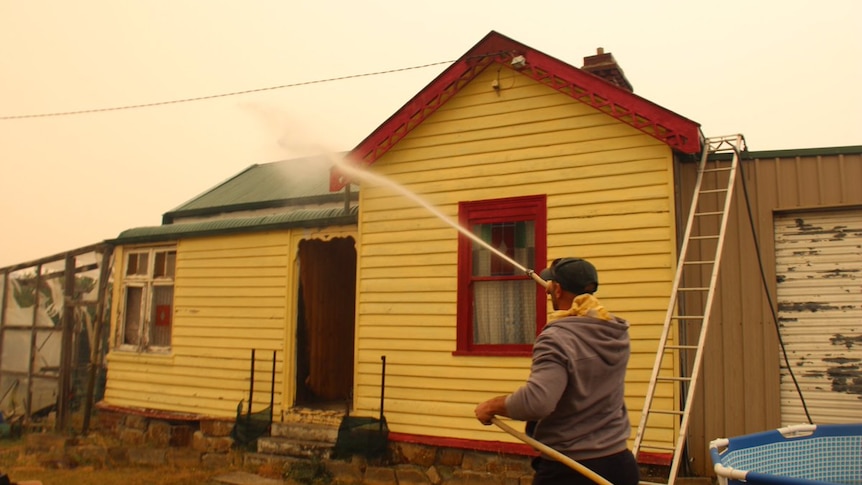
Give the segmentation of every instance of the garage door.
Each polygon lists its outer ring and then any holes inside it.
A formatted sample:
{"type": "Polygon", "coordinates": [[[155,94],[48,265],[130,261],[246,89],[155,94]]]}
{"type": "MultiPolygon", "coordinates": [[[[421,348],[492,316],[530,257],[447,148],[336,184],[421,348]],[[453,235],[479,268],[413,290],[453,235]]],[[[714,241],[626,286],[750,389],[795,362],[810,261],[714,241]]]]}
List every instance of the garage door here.
{"type": "MultiPolygon", "coordinates": [[[[814,423],[842,423],[862,421],[862,209],[826,212],[801,212],[777,215],[775,219],[775,236],[778,313],[783,343],[809,413],[814,423]]],[[[781,364],[781,390],[782,426],[807,422],[802,400],[783,359],[781,364]]]]}

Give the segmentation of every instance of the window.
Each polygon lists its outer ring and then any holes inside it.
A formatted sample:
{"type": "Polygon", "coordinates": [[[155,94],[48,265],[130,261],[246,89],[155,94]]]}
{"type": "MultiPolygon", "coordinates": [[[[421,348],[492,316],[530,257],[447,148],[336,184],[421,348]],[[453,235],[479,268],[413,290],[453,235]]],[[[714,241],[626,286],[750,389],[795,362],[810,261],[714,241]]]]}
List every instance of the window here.
{"type": "MultiPolygon", "coordinates": [[[[456,353],[475,355],[528,355],[537,334],[545,324],[547,307],[545,290],[521,269],[465,235],[460,234],[458,249],[458,333],[456,353]]],[[[459,203],[459,221],[461,226],[524,268],[542,270],[546,262],[546,196],[532,196],[459,203]]]]}
{"type": "Polygon", "coordinates": [[[172,248],[152,248],[150,249],[133,249],[126,253],[123,277],[123,295],[118,336],[118,345],[120,349],[129,350],[168,351],[171,343],[175,266],[176,268],[176,250],[172,248]]]}

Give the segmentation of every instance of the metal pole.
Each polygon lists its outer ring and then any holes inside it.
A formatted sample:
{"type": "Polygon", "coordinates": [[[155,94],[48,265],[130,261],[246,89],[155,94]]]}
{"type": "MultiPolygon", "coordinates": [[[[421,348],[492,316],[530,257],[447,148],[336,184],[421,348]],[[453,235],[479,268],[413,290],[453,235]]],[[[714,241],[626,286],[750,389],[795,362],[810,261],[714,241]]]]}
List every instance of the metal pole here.
{"type": "Polygon", "coordinates": [[[271,386],[270,409],[270,422],[272,422],[272,418],[274,414],[274,390],[275,386],[276,364],[276,357],[277,351],[273,349],[272,364],[271,386]]]}
{"type": "Polygon", "coordinates": [[[381,374],[381,380],[380,403],[379,430],[382,433],[384,417],[384,397],[385,383],[386,361],[386,356],[382,354],[381,359],[382,363],[381,374]]]}
{"type": "Polygon", "coordinates": [[[255,349],[251,349],[250,389],[249,392],[249,401],[248,405],[247,416],[251,417],[253,396],[254,391],[255,371],[255,349]]]}

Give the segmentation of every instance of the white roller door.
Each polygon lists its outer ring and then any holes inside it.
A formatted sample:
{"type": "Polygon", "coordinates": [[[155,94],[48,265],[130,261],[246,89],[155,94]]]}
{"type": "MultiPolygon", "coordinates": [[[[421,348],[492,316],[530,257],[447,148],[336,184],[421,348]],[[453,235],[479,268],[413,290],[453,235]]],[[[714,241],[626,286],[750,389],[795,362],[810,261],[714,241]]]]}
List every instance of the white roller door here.
{"type": "MultiPolygon", "coordinates": [[[[778,312],[781,334],[793,373],[796,377],[809,412],[815,424],[862,422],[862,209],[825,212],[803,212],[777,215],[775,219],[775,238],[778,312]]],[[[807,422],[800,397],[782,358],[781,364],[781,400],[782,426],[807,422]]]]}

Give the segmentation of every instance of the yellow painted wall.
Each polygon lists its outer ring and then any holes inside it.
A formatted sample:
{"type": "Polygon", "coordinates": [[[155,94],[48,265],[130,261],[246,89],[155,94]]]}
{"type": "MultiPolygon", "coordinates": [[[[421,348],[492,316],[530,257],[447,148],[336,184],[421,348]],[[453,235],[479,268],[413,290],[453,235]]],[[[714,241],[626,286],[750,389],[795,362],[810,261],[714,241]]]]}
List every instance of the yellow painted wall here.
{"type": "MultiPolygon", "coordinates": [[[[257,349],[254,411],[269,405],[273,349],[277,351],[275,395],[276,412],[292,405],[294,393],[294,343],[296,312],[296,248],[303,238],[326,238],[337,234],[355,235],[355,228],[301,229],[180,240],[177,245],[173,330],[171,351],[166,354],[146,354],[114,350],[118,309],[115,304],[112,317],[112,350],[108,356],[108,376],[104,402],[110,405],[235,418],[237,404],[243,399],[246,410],[250,381],[250,354],[252,348],[257,349]]],[[[123,246],[116,249],[114,302],[122,302],[122,278],[123,246]]]]}
{"type": "MultiPolygon", "coordinates": [[[[634,429],[638,423],[673,280],[675,262],[672,151],[662,142],[505,67],[501,69],[499,94],[491,88],[499,66],[492,66],[397,144],[370,168],[421,196],[453,220],[457,220],[457,202],[543,194],[548,195],[548,257],[578,256],[590,259],[599,269],[601,284],[597,295],[611,311],[631,321],[632,351],[626,393],[634,429]]],[[[515,441],[496,428],[482,426],[472,416],[476,403],[499,394],[510,393],[523,383],[529,372],[529,358],[452,356],[456,346],[457,231],[385,184],[363,183],[360,195],[360,243],[358,261],[356,412],[373,416],[379,411],[380,355],[387,355],[385,414],[392,432],[467,439],[515,441]]],[[[673,406],[673,395],[662,391],[656,405],[673,406]]]]}

